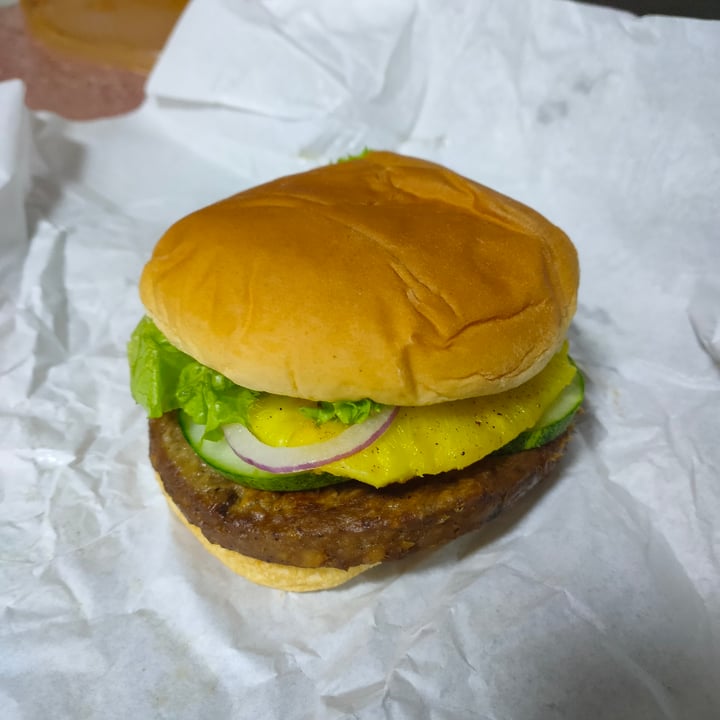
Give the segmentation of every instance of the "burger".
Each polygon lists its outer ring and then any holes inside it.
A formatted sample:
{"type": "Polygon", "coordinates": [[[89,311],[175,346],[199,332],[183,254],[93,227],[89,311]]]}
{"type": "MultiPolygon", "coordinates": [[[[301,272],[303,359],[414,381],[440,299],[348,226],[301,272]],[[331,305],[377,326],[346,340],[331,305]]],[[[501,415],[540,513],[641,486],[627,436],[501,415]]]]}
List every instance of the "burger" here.
{"type": "Polygon", "coordinates": [[[563,232],[530,208],[432,162],[387,152],[366,152],[362,156],[275,180],[235,195],[180,219],[160,239],[140,278],[140,295],[146,310],[128,344],[133,396],[149,415],[149,453],[167,503],[207,549],[237,573],[259,584],[292,591],[317,590],[337,586],[373,566],[445,544],[491,520],[549,473],[566,448],[570,426],[584,396],[582,376],[568,354],[566,335],[576,307],[579,269],[575,247],[563,232]]]}

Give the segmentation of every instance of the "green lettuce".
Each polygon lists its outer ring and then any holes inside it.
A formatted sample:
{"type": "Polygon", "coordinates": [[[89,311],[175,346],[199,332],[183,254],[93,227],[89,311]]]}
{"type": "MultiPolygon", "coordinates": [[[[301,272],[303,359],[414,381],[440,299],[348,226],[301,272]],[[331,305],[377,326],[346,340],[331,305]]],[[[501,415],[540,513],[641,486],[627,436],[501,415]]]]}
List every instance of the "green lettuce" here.
{"type": "MultiPolygon", "coordinates": [[[[149,318],[144,316],[135,329],[128,345],[132,397],[145,409],[149,417],[155,418],[173,410],[181,410],[197,424],[205,427],[204,439],[217,440],[222,437],[221,428],[225,424],[241,423],[247,427],[250,407],[261,393],[235,384],[223,375],[196,361],[192,357],[173,346],[149,318]]],[[[335,419],[349,425],[362,422],[382,408],[378,403],[366,399],[357,401],[320,402],[301,410],[319,424],[335,419]]]]}
{"type": "Polygon", "coordinates": [[[336,419],[347,425],[363,422],[369,417],[381,411],[384,406],[369,399],[357,401],[318,402],[316,407],[304,407],[300,409],[302,413],[311,418],[319,425],[336,419]]]}
{"type": "Polygon", "coordinates": [[[341,157],[336,160],[336,164],[347,162],[354,160],[363,158],[373,151],[366,147],[358,154],[350,154],[341,157]]]}
{"type": "Polygon", "coordinates": [[[236,423],[248,424],[248,410],[259,393],[235,384],[221,374],[196,361],[190,356],[174,347],[149,318],[145,317],[140,322],[132,334],[128,349],[132,396],[146,411],[149,417],[158,417],[169,411],[179,409],[186,413],[197,424],[205,426],[205,438],[212,440],[221,439],[220,427],[225,424],[236,423]]]}

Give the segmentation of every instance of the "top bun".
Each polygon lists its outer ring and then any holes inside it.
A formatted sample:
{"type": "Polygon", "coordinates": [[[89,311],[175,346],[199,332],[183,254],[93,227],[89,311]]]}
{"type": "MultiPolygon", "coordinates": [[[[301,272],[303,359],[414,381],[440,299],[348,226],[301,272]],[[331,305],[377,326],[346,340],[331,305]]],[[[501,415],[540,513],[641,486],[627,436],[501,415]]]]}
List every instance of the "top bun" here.
{"type": "Polygon", "coordinates": [[[139,292],[151,318],[175,346],[244,387],[315,400],[352,400],[368,397],[387,404],[422,405],[499,392],[517,386],[539,372],[562,344],[576,306],[578,263],[574,246],[563,232],[530,208],[431,162],[386,152],[371,152],[361,158],[282,178],[251,189],[200,210],[179,221],[160,239],[142,275],[139,292]]]}

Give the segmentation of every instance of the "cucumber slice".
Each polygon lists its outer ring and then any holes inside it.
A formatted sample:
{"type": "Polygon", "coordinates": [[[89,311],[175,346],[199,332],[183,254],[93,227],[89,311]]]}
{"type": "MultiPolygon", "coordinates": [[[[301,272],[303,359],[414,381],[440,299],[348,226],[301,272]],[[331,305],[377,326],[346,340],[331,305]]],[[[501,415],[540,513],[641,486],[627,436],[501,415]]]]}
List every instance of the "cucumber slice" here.
{"type": "Polygon", "coordinates": [[[276,474],[261,470],[245,462],[235,454],[225,440],[213,441],[202,438],[204,426],[196,424],[184,413],[180,412],[178,416],[179,424],[188,443],[193,449],[206,463],[237,483],[260,490],[283,491],[306,490],[346,482],[346,478],[325,473],[314,473],[306,472],[287,474],[276,474]]]}
{"type": "Polygon", "coordinates": [[[580,370],[576,368],[576,373],[569,385],[565,388],[541,417],[534,427],[524,432],[497,451],[497,454],[508,454],[539,447],[555,439],[567,430],[583,400],[584,394],[584,379],[580,370]]]}

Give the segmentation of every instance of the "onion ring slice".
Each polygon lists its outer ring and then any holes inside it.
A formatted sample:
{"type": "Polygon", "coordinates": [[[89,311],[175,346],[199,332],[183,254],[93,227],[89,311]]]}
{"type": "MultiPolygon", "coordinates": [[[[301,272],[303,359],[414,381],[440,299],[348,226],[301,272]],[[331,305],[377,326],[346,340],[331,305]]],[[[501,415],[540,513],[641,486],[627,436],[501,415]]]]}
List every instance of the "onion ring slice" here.
{"type": "Polygon", "coordinates": [[[276,447],[268,445],[259,440],[249,429],[240,424],[226,425],[223,429],[226,440],[235,454],[247,463],[262,470],[279,474],[297,472],[314,469],[349,456],[366,448],[381,436],[391,424],[398,411],[397,406],[385,409],[361,423],[351,426],[338,435],[326,441],[306,445],[287,447],[276,447]]]}

